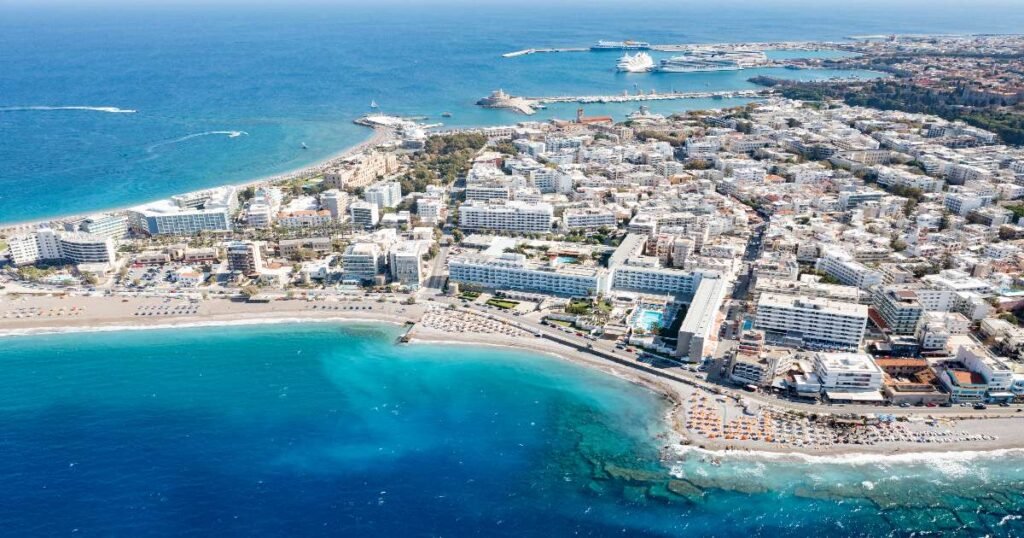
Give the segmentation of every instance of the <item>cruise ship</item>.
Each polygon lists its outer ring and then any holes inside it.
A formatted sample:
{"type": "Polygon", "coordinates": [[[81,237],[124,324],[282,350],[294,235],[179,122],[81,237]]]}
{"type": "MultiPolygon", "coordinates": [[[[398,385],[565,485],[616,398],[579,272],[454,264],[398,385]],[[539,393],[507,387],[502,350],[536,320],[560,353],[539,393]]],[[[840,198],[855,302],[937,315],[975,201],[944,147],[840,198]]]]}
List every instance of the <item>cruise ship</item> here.
{"type": "Polygon", "coordinates": [[[762,51],[730,51],[704,50],[698,49],[683,55],[662,60],[656,70],[660,72],[675,73],[718,71],[734,71],[766,64],[768,58],[762,51]]]}
{"type": "Polygon", "coordinates": [[[617,70],[621,72],[641,73],[651,71],[655,65],[654,61],[650,55],[644,52],[639,52],[634,55],[627,53],[622,56],[617,63],[617,70]]]}
{"type": "Polygon", "coordinates": [[[601,40],[591,47],[592,50],[650,50],[650,43],[642,41],[634,41],[630,40],[622,41],[611,41],[601,40]]]}

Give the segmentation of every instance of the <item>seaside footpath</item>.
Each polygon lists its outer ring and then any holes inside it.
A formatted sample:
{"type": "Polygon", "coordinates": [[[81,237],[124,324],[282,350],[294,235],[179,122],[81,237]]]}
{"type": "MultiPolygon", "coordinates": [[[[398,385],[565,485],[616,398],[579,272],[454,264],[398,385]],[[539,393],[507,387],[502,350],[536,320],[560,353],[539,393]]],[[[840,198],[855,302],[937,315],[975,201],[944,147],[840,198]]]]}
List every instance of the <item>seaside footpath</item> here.
{"type": "Polygon", "coordinates": [[[861,454],[898,455],[926,452],[991,451],[1024,447],[1024,419],[1017,417],[984,418],[920,417],[851,434],[833,425],[827,426],[762,405],[755,409],[698,387],[618,364],[516,328],[499,320],[430,303],[407,304],[398,297],[375,298],[353,297],[343,300],[311,301],[296,299],[257,303],[221,298],[193,301],[155,297],[79,297],[0,295],[0,336],[221,325],[247,325],[295,322],[382,322],[413,327],[404,337],[411,344],[497,346],[546,354],[607,373],[662,395],[666,402],[665,420],[668,432],[661,441],[667,458],[696,448],[716,452],[760,454],[848,455],[861,454]],[[751,433],[767,426],[775,437],[789,436],[787,443],[751,433]]]}

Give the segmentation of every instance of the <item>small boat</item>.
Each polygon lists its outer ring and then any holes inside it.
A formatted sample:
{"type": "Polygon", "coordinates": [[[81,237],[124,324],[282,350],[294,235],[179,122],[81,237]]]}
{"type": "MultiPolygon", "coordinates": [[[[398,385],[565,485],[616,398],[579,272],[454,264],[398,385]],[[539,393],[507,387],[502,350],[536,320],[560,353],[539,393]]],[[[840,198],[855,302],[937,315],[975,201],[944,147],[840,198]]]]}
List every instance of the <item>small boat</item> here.
{"type": "Polygon", "coordinates": [[[444,112],[441,116],[447,118],[448,118],[452,117],[452,113],[448,112],[444,112]]]}
{"type": "Polygon", "coordinates": [[[305,150],[309,148],[308,147],[305,142],[302,142],[301,145],[301,149],[305,150]]]}
{"type": "Polygon", "coordinates": [[[371,100],[370,107],[371,109],[375,109],[379,108],[378,105],[375,100],[371,100]]]}

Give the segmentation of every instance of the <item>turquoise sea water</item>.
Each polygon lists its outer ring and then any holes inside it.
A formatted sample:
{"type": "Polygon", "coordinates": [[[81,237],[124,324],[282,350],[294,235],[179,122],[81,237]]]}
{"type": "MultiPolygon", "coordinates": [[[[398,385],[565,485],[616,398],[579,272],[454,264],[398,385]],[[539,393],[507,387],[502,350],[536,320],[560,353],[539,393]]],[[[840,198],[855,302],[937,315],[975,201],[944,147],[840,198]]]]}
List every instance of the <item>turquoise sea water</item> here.
{"type": "Polygon", "coordinates": [[[828,460],[760,461],[728,456],[715,466],[701,453],[674,454],[662,462],[663,402],[654,394],[615,378],[550,357],[490,348],[392,344],[399,329],[383,325],[281,324],[0,338],[0,527],[5,535],[164,536],[196,535],[455,536],[915,536],[925,532],[964,536],[1015,536],[1024,533],[1024,459],[1013,453],[987,458],[948,456],[884,461],[874,456],[843,464],[828,460]]]}
{"type": "MultiPolygon", "coordinates": [[[[710,42],[819,39],[838,40],[851,33],[918,32],[1011,32],[1024,27],[1024,14],[1013,1],[951,2],[768,2],[740,1],[701,4],[651,0],[628,3],[597,1],[489,3],[428,2],[332,2],[307,0],[285,3],[196,2],[176,7],[163,3],[0,1],[0,223],[119,207],[194,189],[277,173],[315,162],[364,139],[369,133],[351,123],[375,99],[385,112],[439,117],[445,111],[454,115],[443,122],[455,126],[504,124],[525,119],[517,114],[475,108],[474,101],[499,87],[519,95],[619,93],[636,89],[721,90],[753,87],[745,80],[766,70],[721,73],[624,75],[613,72],[618,53],[541,54],[504,60],[500,54],[528,47],[585,46],[597,40],[632,38],[660,42],[710,42]],[[70,106],[107,107],[138,111],[132,114],[61,108],[70,106]]],[[[655,112],[735,105],[745,101],[654,102],[655,112]]],[[[624,117],[634,105],[593,105],[587,113],[624,117]]],[[[781,76],[822,78],[843,74],[829,71],[791,71],[767,70],[781,76]]],[[[535,117],[573,116],[576,105],[558,105],[535,117]]]]}

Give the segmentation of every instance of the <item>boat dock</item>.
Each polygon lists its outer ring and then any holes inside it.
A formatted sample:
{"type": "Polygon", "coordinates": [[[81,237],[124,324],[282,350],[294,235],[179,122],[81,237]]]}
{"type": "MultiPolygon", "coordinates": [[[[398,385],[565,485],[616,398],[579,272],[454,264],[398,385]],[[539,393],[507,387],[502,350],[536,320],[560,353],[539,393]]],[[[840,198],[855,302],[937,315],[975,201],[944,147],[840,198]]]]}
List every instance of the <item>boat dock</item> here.
{"type": "Polygon", "coordinates": [[[591,103],[613,103],[670,100],[709,98],[753,98],[760,97],[770,94],[772,90],[759,89],[753,90],[709,91],[632,94],[608,95],[573,96],[524,97],[523,99],[536,103],[544,103],[575,102],[584,104],[591,103]]]}
{"type": "Polygon", "coordinates": [[[574,48],[530,48],[502,54],[503,57],[507,58],[511,58],[526,55],[541,53],[575,52],[585,52],[590,50],[589,48],[581,47],[576,47],[574,48]]]}
{"type": "MultiPolygon", "coordinates": [[[[824,48],[834,49],[846,44],[832,41],[780,41],[776,42],[726,43],[705,43],[651,44],[647,50],[659,52],[686,52],[703,49],[726,50],[816,50],[824,48]]],[[[564,47],[560,48],[529,48],[506,53],[501,57],[510,58],[539,53],[575,52],[587,52],[593,50],[588,47],[564,47]]],[[[887,36],[851,36],[846,39],[857,39],[878,38],[887,36]]]]}

